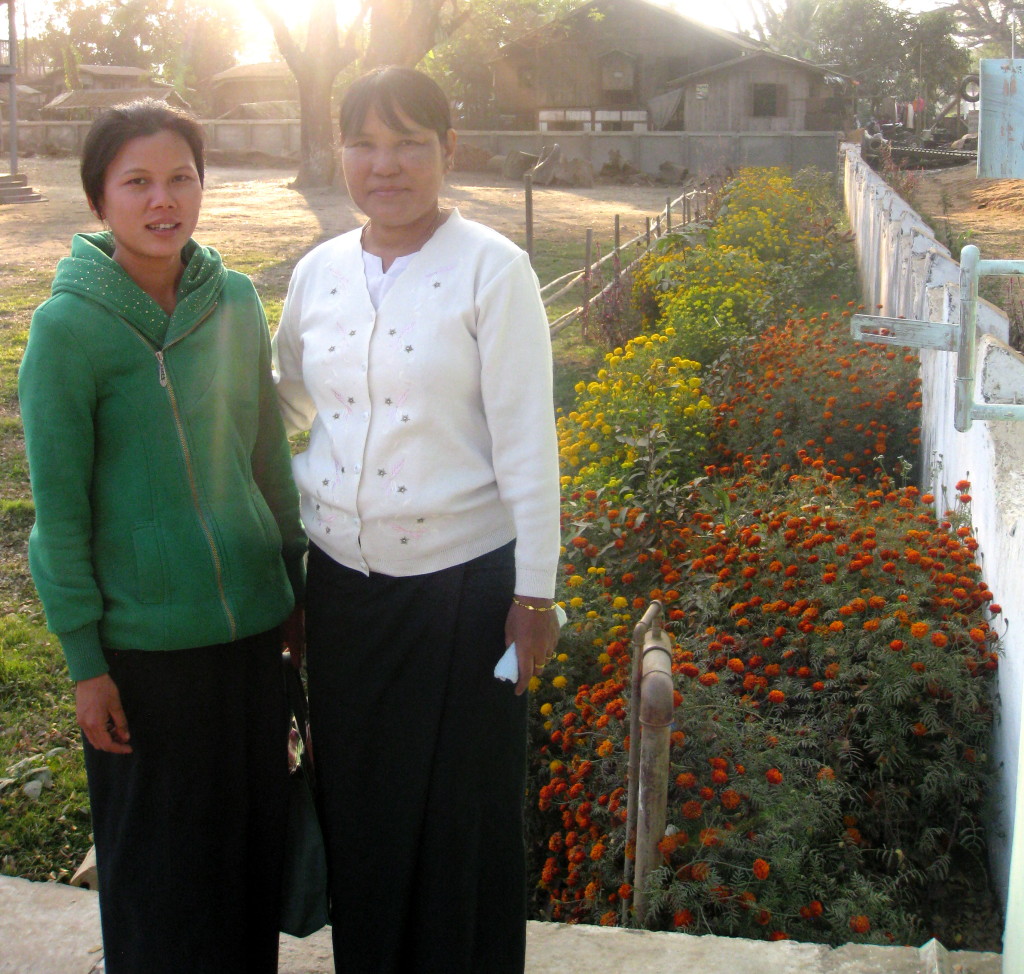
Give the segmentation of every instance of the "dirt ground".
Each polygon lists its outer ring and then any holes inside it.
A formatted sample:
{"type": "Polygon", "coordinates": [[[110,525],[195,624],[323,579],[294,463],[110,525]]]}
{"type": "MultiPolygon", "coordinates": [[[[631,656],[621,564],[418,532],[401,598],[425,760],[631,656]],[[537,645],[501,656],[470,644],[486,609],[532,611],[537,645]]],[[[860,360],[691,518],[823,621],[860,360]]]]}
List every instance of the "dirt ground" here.
{"type": "MultiPolygon", "coordinates": [[[[316,242],[356,226],[361,221],[344,189],[297,191],[288,187],[294,173],[286,169],[235,168],[212,166],[207,171],[205,199],[196,239],[219,248],[230,267],[233,254],[268,250],[268,235],[272,235],[275,249],[298,256],[316,242]]],[[[48,198],[48,203],[0,207],[0,286],[3,286],[4,265],[16,263],[50,268],[66,253],[72,233],[100,228],[85,204],[78,180],[76,159],[31,158],[23,159],[20,168],[34,188],[48,198]]],[[[667,197],[680,195],[678,187],[602,185],[589,189],[535,188],[533,196],[535,236],[538,241],[576,231],[582,241],[588,226],[605,245],[613,239],[614,215],[620,214],[623,241],[644,230],[644,217],[656,215],[664,206],[667,197]]],[[[523,186],[490,174],[456,173],[450,176],[442,204],[458,206],[463,216],[488,224],[522,244],[525,240],[525,210],[523,186]]]]}
{"type": "Polygon", "coordinates": [[[948,219],[953,234],[963,243],[972,243],[979,247],[982,257],[988,259],[1024,259],[1024,181],[1011,179],[977,179],[974,163],[968,165],[921,173],[914,191],[912,203],[937,231],[939,239],[944,241],[939,224],[948,219]]]}

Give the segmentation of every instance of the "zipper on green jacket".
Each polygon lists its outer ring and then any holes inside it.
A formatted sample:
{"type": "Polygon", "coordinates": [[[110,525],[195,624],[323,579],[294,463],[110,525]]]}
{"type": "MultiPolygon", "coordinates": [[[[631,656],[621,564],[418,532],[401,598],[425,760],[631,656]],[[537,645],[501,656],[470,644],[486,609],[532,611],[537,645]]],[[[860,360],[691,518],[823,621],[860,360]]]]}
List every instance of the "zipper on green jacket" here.
{"type": "Polygon", "coordinates": [[[198,520],[209,547],[214,566],[218,592],[229,625],[230,641],[237,639],[237,624],[224,589],[222,563],[216,543],[200,502],[191,454],[184,431],[176,396],[165,366],[164,355],[167,350],[187,337],[212,315],[217,306],[217,301],[189,330],[161,349],[154,349],[152,344],[128,322],[124,321],[130,329],[155,355],[158,366],[158,379],[161,386],[167,389],[175,426],[186,467],[193,502],[198,520]]]}

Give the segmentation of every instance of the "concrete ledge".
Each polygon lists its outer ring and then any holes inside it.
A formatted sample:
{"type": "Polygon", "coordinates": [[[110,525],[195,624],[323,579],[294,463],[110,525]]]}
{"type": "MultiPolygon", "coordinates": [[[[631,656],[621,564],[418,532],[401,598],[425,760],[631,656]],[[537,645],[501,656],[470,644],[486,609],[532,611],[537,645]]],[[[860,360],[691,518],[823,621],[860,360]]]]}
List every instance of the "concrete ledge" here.
{"type": "MultiPolygon", "coordinates": [[[[698,969],[703,974],[954,974],[1000,974],[1001,958],[998,954],[961,951],[948,953],[934,941],[919,949],[848,944],[839,948],[788,941],[773,943],[731,938],[530,921],[527,933],[527,974],[593,974],[597,971],[629,971],[633,974],[667,974],[698,969]]],[[[102,954],[97,893],[54,883],[38,883],[0,875],[0,974],[101,974],[102,954]]],[[[329,928],[302,940],[282,935],[279,974],[334,974],[329,928]]]]}

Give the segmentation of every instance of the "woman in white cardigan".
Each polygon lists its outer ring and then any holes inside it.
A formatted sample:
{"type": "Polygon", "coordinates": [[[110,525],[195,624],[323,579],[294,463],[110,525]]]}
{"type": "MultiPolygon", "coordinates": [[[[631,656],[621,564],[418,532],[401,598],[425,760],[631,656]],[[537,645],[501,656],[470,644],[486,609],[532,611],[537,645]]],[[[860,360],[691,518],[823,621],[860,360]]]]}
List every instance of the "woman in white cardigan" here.
{"type": "Polygon", "coordinates": [[[337,971],[520,974],[524,965],[526,884],[522,826],[525,762],[527,682],[554,650],[558,628],[552,599],[559,551],[558,475],[547,320],[528,255],[497,233],[439,205],[439,194],[456,147],[447,100],[432,79],[411,69],[387,67],[363,76],[349,88],[340,111],[344,174],[352,199],[369,219],[362,227],[322,244],[301,260],[293,275],[275,343],[281,405],[290,431],[311,429],[308,448],[293,461],[311,544],[306,609],[310,709],[330,867],[335,960],[337,971]],[[494,666],[513,643],[518,672],[516,682],[498,680],[494,666]]]}

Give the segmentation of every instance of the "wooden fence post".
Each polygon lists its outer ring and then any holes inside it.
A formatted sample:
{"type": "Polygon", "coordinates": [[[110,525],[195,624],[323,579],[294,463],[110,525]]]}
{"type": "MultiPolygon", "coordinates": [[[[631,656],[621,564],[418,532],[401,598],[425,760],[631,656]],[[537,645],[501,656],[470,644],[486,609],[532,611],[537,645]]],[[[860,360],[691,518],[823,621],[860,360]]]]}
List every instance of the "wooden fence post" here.
{"type": "Polygon", "coordinates": [[[614,253],[613,264],[614,279],[617,285],[620,279],[621,263],[620,251],[621,247],[620,214],[616,214],[614,218],[614,253]]]}
{"type": "Polygon", "coordinates": [[[666,198],[666,205],[665,209],[666,217],[666,233],[671,233],[672,229],[672,224],[671,219],[672,215],[671,210],[672,201],[671,196],[666,198]]]}
{"type": "Polygon", "coordinates": [[[532,176],[530,172],[526,172],[523,177],[524,181],[525,214],[526,232],[526,251],[532,264],[534,256],[533,200],[532,191],[532,176]]]}
{"type": "Polygon", "coordinates": [[[582,310],[582,335],[584,339],[588,339],[589,325],[590,301],[592,286],[593,240],[593,228],[588,228],[586,232],[585,255],[585,271],[583,281],[584,292],[582,310]]]}

